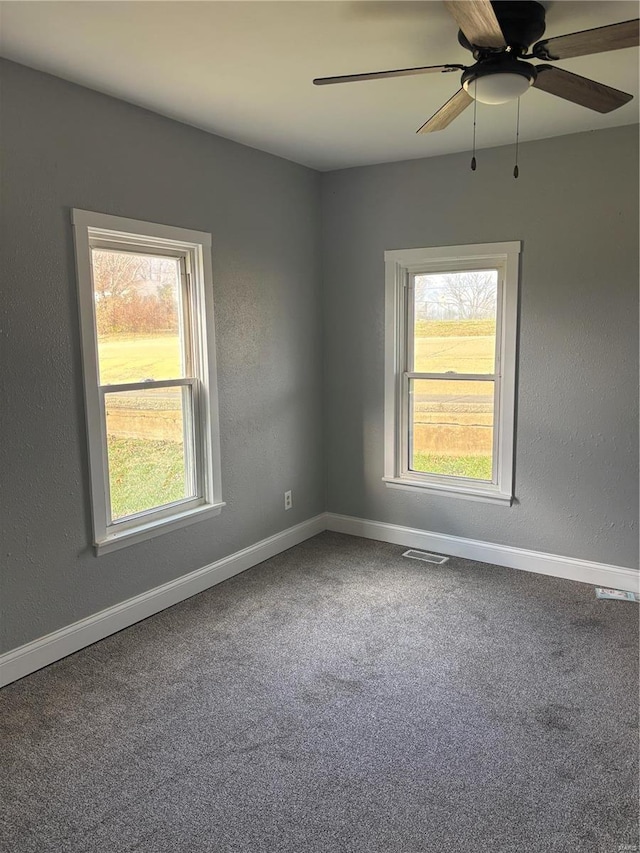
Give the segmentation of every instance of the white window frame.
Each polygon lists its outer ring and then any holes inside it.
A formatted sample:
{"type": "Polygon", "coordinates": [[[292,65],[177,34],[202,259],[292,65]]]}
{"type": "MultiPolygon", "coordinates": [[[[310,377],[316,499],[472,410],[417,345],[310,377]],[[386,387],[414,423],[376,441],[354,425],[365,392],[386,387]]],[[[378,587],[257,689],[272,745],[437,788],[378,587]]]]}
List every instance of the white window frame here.
{"type": "MultiPolygon", "coordinates": [[[[220,514],[222,507],[219,419],[215,356],[211,251],[211,234],[82,210],[73,209],[71,217],[74,231],[89,460],[94,547],[97,555],[115,550],[220,514]],[[97,335],[91,253],[93,247],[165,255],[180,259],[183,298],[190,316],[187,328],[190,338],[191,374],[190,378],[153,382],[153,388],[164,384],[190,386],[192,401],[195,459],[193,473],[197,496],[114,521],[110,517],[110,508],[104,389],[100,387],[97,335]]],[[[151,387],[145,382],[109,386],[109,392],[151,387]]]]}
{"type": "MultiPolygon", "coordinates": [[[[428,248],[391,250],[385,252],[385,347],[384,482],[389,487],[511,505],[514,498],[514,462],[517,334],[520,241],[428,248]],[[493,473],[491,482],[462,477],[421,473],[409,470],[409,364],[412,335],[412,284],[414,275],[485,269],[498,269],[498,295],[495,374],[489,375],[495,383],[493,473]]],[[[472,379],[481,380],[482,376],[473,375],[472,379]]]]}

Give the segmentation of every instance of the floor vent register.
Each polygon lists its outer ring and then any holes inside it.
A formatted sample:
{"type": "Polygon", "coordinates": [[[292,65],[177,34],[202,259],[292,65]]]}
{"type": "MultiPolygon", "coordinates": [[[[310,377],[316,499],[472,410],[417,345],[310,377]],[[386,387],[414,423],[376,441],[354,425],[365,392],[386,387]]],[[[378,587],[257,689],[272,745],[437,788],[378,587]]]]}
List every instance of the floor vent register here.
{"type": "Polygon", "coordinates": [[[410,549],[403,553],[402,556],[407,558],[419,560],[434,564],[441,565],[447,562],[449,558],[445,556],[430,553],[418,550],[410,549]]]}

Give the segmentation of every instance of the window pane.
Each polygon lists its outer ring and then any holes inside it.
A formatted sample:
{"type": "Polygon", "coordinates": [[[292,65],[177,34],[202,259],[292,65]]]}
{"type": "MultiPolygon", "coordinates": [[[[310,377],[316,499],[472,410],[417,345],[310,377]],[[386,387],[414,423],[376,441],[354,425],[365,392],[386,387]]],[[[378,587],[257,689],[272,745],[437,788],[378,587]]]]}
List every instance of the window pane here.
{"type": "Polygon", "coordinates": [[[488,481],[492,481],[492,458],[494,407],[494,381],[410,380],[410,414],[411,420],[410,469],[417,472],[456,476],[488,481]]]}
{"type": "Polygon", "coordinates": [[[191,386],[105,393],[111,514],[114,520],[195,496],[191,461],[193,452],[191,386]]]}
{"type": "Polygon", "coordinates": [[[178,378],[185,376],[184,369],[181,311],[179,263],[178,259],[98,249],[92,249],[93,280],[98,344],[99,380],[101,385],[178,378]]]}
{"type": "Polygon", "coordinates": [[[415,372],[442,373],[491,374],[495,373],[495,350],[498,274],[497,270],[475,270],[471,271],[418,275],[414,276],[414,363],[409,369],[415,372]]]}

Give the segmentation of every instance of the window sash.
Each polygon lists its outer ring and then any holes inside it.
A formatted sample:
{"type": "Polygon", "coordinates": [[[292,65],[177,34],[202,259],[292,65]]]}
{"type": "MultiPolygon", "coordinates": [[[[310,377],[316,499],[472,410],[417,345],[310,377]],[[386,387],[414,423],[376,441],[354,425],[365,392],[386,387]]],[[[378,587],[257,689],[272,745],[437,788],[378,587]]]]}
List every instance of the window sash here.
{"type": "Polygon", "coordinates": [[[121,392],[141,390],[156,388],[171,387],[189,385],[194,385],[197,381],[195,377],[183,377],[179,378],[162,380],[151,380],[140,382],[112,384],[107,384],[98,386],[99,392],[103,394],[111,392],[121,392]]]}
{"type": "Polygon", "coordinates": [[[204,496],[204,487],[201,462],[202,458],[200,420],[200,398],[199,389],[201,384],[196,378],[182,378],[174,380],[166,380],[99,386],[99,401],[102,424],[102,462],[105,487],[107,529],[125,529],[143,518],[162,518],[167,514],[167,510],[175,511],[176,506],[183,508],[200,504],[204,496]],[[189,482],[188,490],[193,493],[184,498],[165,503],[116,519],[112,518],[111,482],[108,455],[108,442],[106,408],[106,396],[111,393],[148,390],[170,387],[177,387],[190,390],[188,394],[182,394],[183,445],[185,476],[189,482]]]}
{"type": "Polygon", "coordinates": [[[470,374],[427,372],[418,372],[406,371],[403,375],[409,379],[424,379],[447,380],[454,381],[458,380],[463,381],[494,381],[499,378],[499,374],[470,374]]]}
{"type": "MultiPolygon", "coordinates": [[[[174,379],[104,385],[98,386],[100,411],[103,426],[102,437],[102,454],[106,499],[106,529],[124,529],[131,523],[138,523],[141,518],[156,519],[172,513],[177,508],[201,503],[203,496],[201,465],[202,454],[200,446],[198,407],[197,381],[194,376],[193,323],[191,280],[189,273],[189,252],[185,250],[148,244],[143,240],[136,240],[128,245],[118,238],[110,239],[91,235],[89,239],[90,249],[107,250],[115,253],[175,259],[179,262],[180,285],[178,303],[178,324],[181,359],[185,376],[174,379]],[[190,388],[190,393],[183,396],[183,445],[185,472],[193,487],[194,495],[177,501],[170,502],[113,520],[107,440],[105,394],[177,386],[190,388]],[[190,403],[185,406],[185,399],[190,403]]],[[[92,283],[95,291],[92,267],[92,283]]]]}
{"type": "Polygon", "coordinates": [[[95,316],[95,286],[93,266],[93,249],[108,250],[115,253],[168,258],[178,261],[180,282],[178,304],[178,325],[183,371],[187,378],[196,374],[194,343],[197,337],[194,325],[196,319],[193,310],[194,296],[192,288],[191,260],[190,253],[186,250],[179,250],[148,245],[143,242],[119,247],[118,241],[93,236],[90,232],[89,241],[91,268],[92,296],[94,317],[96,357],[98,362],[98,377],[100,369],[99,346],[95,316]]]}
{"type": "Polygon", "coordinates": [[[496,374],[501,373],[501,349],[502,333],[503,301],[505,285],[505,265],[500,263],[486,265],[472,264],[451,266],[446,264],[426,266],[422,269],[412,270],[408,277],[407,284],[404,290],[405,304],[403,314],[406,319],[406,325],[402,332],[402,338],[405,342],[404,351],[405,360],[404,365],[404,371],[410,372],[415,363],[415,277],[423,275],[432,275],[471,272],[481,269],[495,270],[498,276],[497,287],[496,312],[496,327],[494,349],[494,366],[496,374]]]}
{"type": "Polygon", "coordinates": [[[496,487],[499,482],[499,450],[501,438],[500,400],[502,320],[503,294],[505,282],[504,264],[479,264],[457,265],[444,264],[411,271],[404,292],[405,305],[402,314],[405,326],[402,331],[404,358],[401,391],[398,401],[398,420],[401,425],[399,473],[401,477],[409,477],[431,482],[460,483],[481,485],[489,483],[496,487]],[[494,352],[495,373],[485,374],[442,373],[438,372],[421,372],[409,369],[415,364],[415,277],[426,274],[433,275],[468,271],[494,269],[498,273],[496,308],[496,326],[494,352]],[[454,381],[493,381],[494,387],[492,454],[492,475],[490,481],[453,475],[419,472],[411,468],[413,449],[414,426],[411,408],[411,385],[413,380],[428,379],[454,381]]]}
{"type": "Polygon", "coordinates": [[[495,375],[467,375],[433,374],[405,373],[403,379],[401,404],[402,410],[401,423],[402,437],[400,475],[404,477],[408,477],[451,484],[459,481],[468,484],[479,486],[489,483],[495,486],[499,483],[499,467],[500,424],[498,419],[500,392],[500,379],[495,375]],[[459,475],[417,471],[411,467],[413,453],[414,421],[412,415],[411,383],[417,379],[432,379],[449,381],[459,379],[466,381],[493,382],[492,463],[492,475],[490,480],[465,477],[459,475]]]}
{"type": "MultiPolygon", "coordinates": [[[[122,529],[143,519],[157,519],[173,513],[177,507],[181,508],[200,504],[203,499],[203,486],[201,470],[201,461],[203,456],[199,426],[198,400],[201,395],[197,393],[199,384],[193,375],[195,359],[193,349],[194,338],[191,284],[189,272],[189,253],[185,250],[149,245],[141,239],[127,245],[116,239],[107,239],[90,235],[89,242],[91,257],[94,249],[111,251],[117,254],[129,254],[150,257],[163,257],[178,260],[179,266],[178,329],[184,377],[173,379],[103,385],[98,386],[100,412],[102,423],[102,462],[106,501],[106,531],[122,529]],[[114,520],[110,486],[111,482],[107,444],[107,430],[105,396],[112,393],[168,387],[189,387],[189,395],[183,395],[183,445],[185,473],[192,487],[193,495],[177,501],[169,502],[114,520]]],[[[95,297],[95,285],[92,264],[91,277],[94,301],[95,297]]],[[[100,352],[96,329],[96,352],[100,352]]]]}

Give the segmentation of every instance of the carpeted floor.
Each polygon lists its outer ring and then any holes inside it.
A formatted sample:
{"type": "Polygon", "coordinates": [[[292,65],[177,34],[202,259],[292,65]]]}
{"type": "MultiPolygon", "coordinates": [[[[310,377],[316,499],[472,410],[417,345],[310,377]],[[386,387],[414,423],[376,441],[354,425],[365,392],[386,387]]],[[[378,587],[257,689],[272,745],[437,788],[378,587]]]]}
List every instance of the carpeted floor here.
{"type": "Polygon", "coordinates": [[[1,690],[3,822],[0,847],[12,853],[210,853],[585,853],[632,853],[637,847],[637,604],[596,600],[591,586],[452,558],[442,568],[401,558],[401,547],[326,532],[253,569],[1,690]]]}

